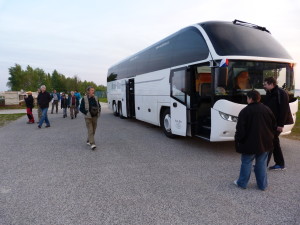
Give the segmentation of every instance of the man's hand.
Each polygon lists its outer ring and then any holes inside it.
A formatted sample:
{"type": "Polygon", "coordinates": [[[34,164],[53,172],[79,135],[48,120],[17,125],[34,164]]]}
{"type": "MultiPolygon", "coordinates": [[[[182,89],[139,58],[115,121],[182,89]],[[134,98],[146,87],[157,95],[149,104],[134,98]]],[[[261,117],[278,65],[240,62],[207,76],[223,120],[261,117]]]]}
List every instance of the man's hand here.
{"type": "Polygon", "coordinates": [[[278,132],[282,132],[283,131],[283,127],[277,127],[277,130],[278,132]]]}

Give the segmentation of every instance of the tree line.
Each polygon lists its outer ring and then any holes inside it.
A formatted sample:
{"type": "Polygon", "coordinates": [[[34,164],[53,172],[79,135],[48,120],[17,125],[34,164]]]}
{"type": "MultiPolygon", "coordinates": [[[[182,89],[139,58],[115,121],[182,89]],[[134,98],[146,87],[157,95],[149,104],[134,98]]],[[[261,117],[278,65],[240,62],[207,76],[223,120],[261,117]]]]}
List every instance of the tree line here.
{"type": "Polygon", "coordinates": [[[26,69],[22,69],[22,68],[19,64],[15,64],[15,66],[9,68],[9,76],[7,84],[11,91],[18,91],[22,90],[29,91],[35,91],[42,85],[46,85],[47,90],[51,91],[55,89],[58,92],[68,92],[72,90],[77,90],[81,93],[84,93],[87,87],[90,86],[94,86],[96,91],[106,91],[106,86],[102,85],[97,85],[91,81],[81,81],[78,76],[68,77],[60,73],[56,69],[51,73],[53,74],[47,73],[42,69],[38,68],[33,68],[28,65],[26,69]]]}

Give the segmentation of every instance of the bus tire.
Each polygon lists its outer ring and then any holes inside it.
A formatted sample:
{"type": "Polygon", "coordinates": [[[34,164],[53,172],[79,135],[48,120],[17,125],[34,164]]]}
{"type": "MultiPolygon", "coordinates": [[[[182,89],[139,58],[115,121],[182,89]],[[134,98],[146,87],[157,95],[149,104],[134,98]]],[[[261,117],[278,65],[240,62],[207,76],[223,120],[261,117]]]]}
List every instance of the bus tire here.
{"type": "Polygon", "coordinates": [[[123,103],[119,102],[118,107],[119,117],[122,119],[126,118],[123,116],[122,109],[122,104],[123,103]]]}
{"type": "Polygon", "coordinates": [[[162,128],[166,136],[170,138],[175,138],[175,136],[176,135],[172,134],[171,127],[171,118],[170,109],[168,108],[166,108],[162,113],[161,115],[160,122],[162,128]]]}
{"type": "Polygon", "coordinates": [[[117,106],[115,102],[113,102],[113,112],[114,116],[118,116],[119,114],[117,108],[117,106]]]}

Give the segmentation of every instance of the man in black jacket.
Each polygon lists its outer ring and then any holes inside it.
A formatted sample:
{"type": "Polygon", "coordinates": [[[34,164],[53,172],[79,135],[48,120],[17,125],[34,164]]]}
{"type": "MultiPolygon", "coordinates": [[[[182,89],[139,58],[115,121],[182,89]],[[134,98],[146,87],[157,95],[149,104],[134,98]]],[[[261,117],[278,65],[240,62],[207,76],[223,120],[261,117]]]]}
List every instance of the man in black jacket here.
{"type": "Polygon", "coordinates": [[[238,180],[234,180],[234,184],[245,189],[249,181],[252,167],[253,160],[255,159],[255,166],[254,170],[258,188],[264,191],[267,187],[267,172],[266,174],[268,153],[273,150],[273,143],[274,133],[276,129],[276,121],[274,116],[270,109],[264,105],[260,103],[261,95],[256,91],[254,90],[247,93],[247,99],[248,105],[239,113],[235,137],[236,151],[242,154],[241,159],[242,163],[238,180]]]}
{"type": "Polygon", "coordinates": [[[38,103],[42,111],[42,116],[39,122],[38,128],[41,128],[42,125],[45,120],[46,126],[46,128],[50,127],[50,122],[49,122],[47,114],[49,106],[49,102],[51,101],[51,97],[49,93],[46,90],[46,86],[44,85],[41,86],[41,91],[38,96],[38,103]]]}
{"type": "Polygon", "coordinates": [[[273,151],[275,165],[268,168],[271,170],[285,170],[285,163],[280,144],[279,136],[283,129],[284,125],[293,124],[293,120],[289,105],[289,97],[287,93],[282,89],[278,87],[276,79],[272,77],[268,77],[264,79],[264,87],[266,90],[266,96],[264,104],[269,107],[274,114],[277,122],[277,130],[275,134],[273,142],[274,142],[274,149],[270,153],[268,159],[268,164],[269,164],[273,151]]]}
{"type": "Polygon", "coordinates": [[[92,150],[95,150],[96,148],[95,140],[94,136],[96,131],[98,118],[100,117],[101,110],[101,106],[98,101],[97,96],[94,95],[95,89],[92,87],[88,87],[86,96],[83,97],[81,101],[80,107],[80,111],[85,115],[85,119],[87,130],[88,135],[87,136],[87,145],[90,145],[92,150]]]}
{"type": "Polygon", "coordinates": [[[34,106],[34,100],[32,94],[31,90],[30,92],[29,90],[27,93],[27,97],[26,94],[24,98],[26,104],[26,108],[27,114],[29,121],[28,120],[27,124],[33,124],[34,122],[34,118],[32,113],[32,109],[34,106]]]}

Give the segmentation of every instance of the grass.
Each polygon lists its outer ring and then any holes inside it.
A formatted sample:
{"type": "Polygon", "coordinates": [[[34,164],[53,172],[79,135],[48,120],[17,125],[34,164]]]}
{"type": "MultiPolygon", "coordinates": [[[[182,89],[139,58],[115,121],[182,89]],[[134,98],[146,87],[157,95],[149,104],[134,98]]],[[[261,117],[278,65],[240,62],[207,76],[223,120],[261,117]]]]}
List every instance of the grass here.
{"type": "Polygon", "coordinates": [[[99,101],[102,102],[107,103],[107,98],[99,98],[99,101]]]}
{"type": "Polygon", "coordinates": [[[0,110],[15,109],[26,109],[26,106],[20,105],[22,106],[18,105],[14,105],[8,106],[10,105],[6,106],[0,106],[0,110]]]}
{"type": "Polygon", "coordinates": [[[25,113],[20,113],[16,114],[0,114],[0,127],[4,126],[4,125],[8,124],[8,123],[18,119],[19,118],[27,114],[25,113]]]}
{"type": "Polygon", "coordinates": [[[292,130],[291,134],[284,136],[282,136],[289,139],[298,140],[300,141],[300,102],[297,103],[299,103],[298,106],[298,112],[296,114],[296,122],[294,128],[292,130]]]}

